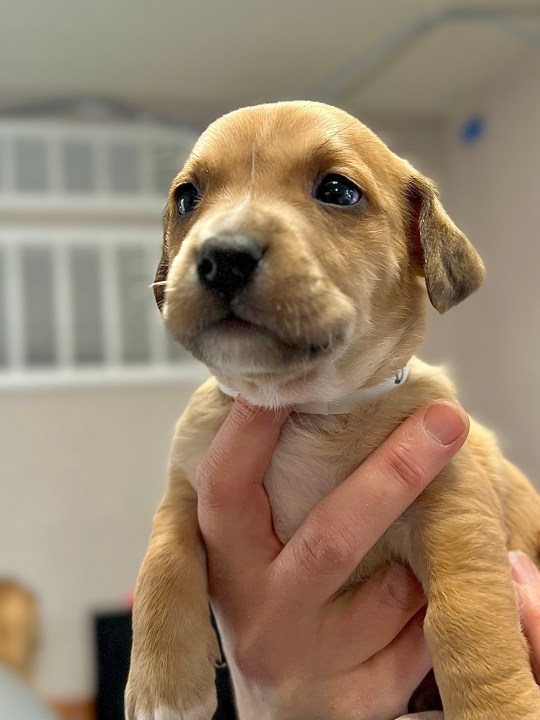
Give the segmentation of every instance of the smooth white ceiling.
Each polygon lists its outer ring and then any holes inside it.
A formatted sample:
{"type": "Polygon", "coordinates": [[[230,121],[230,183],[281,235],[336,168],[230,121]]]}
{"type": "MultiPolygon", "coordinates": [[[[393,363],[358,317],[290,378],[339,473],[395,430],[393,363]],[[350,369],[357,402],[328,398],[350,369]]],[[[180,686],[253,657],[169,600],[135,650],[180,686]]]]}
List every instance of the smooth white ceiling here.
{"type": "MultiPolygon", "coordinates": [[[[495,82],[502,70],[512,64],[530,45],[514,34],[503,32],[500,25],[477,22],[456,22],[450,21],[436,26],[417,40],[385,67],[374,67],[362,78],[361,73],[345,95],[349,104],[384,114],[430,114],[448,111],[460,96],[471,95],[486,82],[495,82]]],[[[529,30],[536,25],[539,41],[538,52],[540,52],[540,23],[528,21],[529,30]]]]}
{"type": "Polygon", "coordinates": [[[236,106],[268,100],[321,96],[321,88],[325,99],[373,113],[434,115],[445,111],[457,96],[489,79],[529,48],[526,41],[506,32],[498,25],[459,20],[436,25],[395,49],[395,39],[440,8],[511,8],[522,25],[539,28],[540,0],[495,2],[488,0],[333,0],[114,0],[0,0],[0,110],[27,103],[62,98],[93,96],[110,98],[199,123],[236,106]],[[380,51],[384,44],[395,50],[388,55],[380,51]]]}

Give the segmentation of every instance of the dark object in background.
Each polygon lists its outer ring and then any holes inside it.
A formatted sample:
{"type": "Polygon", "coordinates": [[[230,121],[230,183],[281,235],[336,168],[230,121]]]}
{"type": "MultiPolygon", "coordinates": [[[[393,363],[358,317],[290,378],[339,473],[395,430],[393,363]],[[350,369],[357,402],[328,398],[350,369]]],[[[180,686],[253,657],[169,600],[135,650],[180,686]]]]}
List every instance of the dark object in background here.
{"type": "MultiPolygon", "coordinates": [[[[213,717],[213,720],[237,720],[237,716],[234,704],[234,697],[232,688],[232,684],[228,668],[226,666],[216,669],[216,686],[218,702],[218,706],[216,712],[213,717]]],[[[220,638],[213,614],[211,614],[211,621],[219,643],[223,658],[225,657],[223,651],[220,638]]]]}
{"type": "Polygon", "coordinates": [[[96,720],[124,720],[124,690],[128,676],[132,637],[131,612],[122,612],[106,614],[98,614],[95,618],[95,625],[97,664],[97,683],[96,720]]]}
{"type": "Polygon", "coordinates": [[[426,711],[443,710],[442,703],[433,670],[431,670],[426,676],[413,694],[409,702],[408,709],[408,713],[417,713],[426,711]]]}
{"type": "MultiPolygon", "coordinates": [[[[128,676],[132,637],[131,613],[123,612],[96,615],[95,622],[97,677],[96,720],[124,720],[124,690],[128,676]]],[[[216,684],[218,699],[218,707],[213,720],[237,720],[234,704],[230,677],[227,668],[219,668],[216,672],[216,684]]]]}

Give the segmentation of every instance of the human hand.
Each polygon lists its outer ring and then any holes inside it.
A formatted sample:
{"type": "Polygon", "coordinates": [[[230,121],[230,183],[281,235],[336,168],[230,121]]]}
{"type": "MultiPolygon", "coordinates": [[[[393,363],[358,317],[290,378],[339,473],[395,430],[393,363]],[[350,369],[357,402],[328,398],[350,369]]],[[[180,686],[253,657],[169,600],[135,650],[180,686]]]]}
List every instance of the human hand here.
{"type": "Polygon", "coordinates": [[[288,413],[263,411],[237,400],[199,469],[199,522],[207,551],[210,595],[235,687],[238,712],[242,720],[307,720],[388,720],[404,713],[410,696],[432,665],[422,632],[424,596],[412,573],[400,566],[389,567],[358,588],[344,593],[339,591],[365,555],[396,518],[400,516],[464,443],[468,425],[464,412],[444,402],[414,412],[354,473],[329,494],[309,515],[291,540],[284,547],[273,532],[271,511],[262,481],[288,413]],[[442,427],[447,432],[444,440],[435,439],[442,427]]]}
{"type": "Polygon", "coordinates": [[[513,580],[519,607],[522,626],[529,644],[531,665],[537,681],[540,681],[540,572],[529,556],[520,551],[511,551],[509,555],[513,580]]]}

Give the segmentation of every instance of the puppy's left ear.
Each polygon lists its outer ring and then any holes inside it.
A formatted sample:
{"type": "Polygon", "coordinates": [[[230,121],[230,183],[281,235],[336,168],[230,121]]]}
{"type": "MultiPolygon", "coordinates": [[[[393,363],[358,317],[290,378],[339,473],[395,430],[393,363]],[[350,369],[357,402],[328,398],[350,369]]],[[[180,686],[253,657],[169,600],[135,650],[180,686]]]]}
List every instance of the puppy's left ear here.
{"type": "Polygon", "coordinates": [[[480,286],[484,277],[484,265],[479,255],[466,237],[454,224],[440,203],[435,185],[421,175],[414,175],[408,181],[406,192],[409,209],[409,238],[411,245],[411,256],[419,271],[424,276],[429,297],[432,304],[439,312],[443,313],[466,298],[480,286]]]}
{"type": "Polygon", "coordinates": [[[163,231],[162,254],[156,273],[153,287],[154,297],[159,310],[162,311],[165,300],[165,281],[167,280],[169,268],[169,251],[168,242],[169,210],[166,206],[163,216],[163,231]]]}

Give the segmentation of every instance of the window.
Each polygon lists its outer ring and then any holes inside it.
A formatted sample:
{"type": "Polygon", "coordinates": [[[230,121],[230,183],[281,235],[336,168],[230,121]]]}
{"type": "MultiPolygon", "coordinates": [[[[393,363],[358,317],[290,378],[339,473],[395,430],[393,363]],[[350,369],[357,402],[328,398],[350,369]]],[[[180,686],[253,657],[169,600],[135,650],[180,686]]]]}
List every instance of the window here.
{"type": "Polygon", "coordinates": [[[0,385],[117,380],[176,378],[182,373],[202,374],[193,361],[167,335],[153,299],[151,284],[160,254],[162,209],[170,182],[184,161],[196,136],[189,131],[162,126],[93,125],[11,120],[0,123],[0,385]]]}

